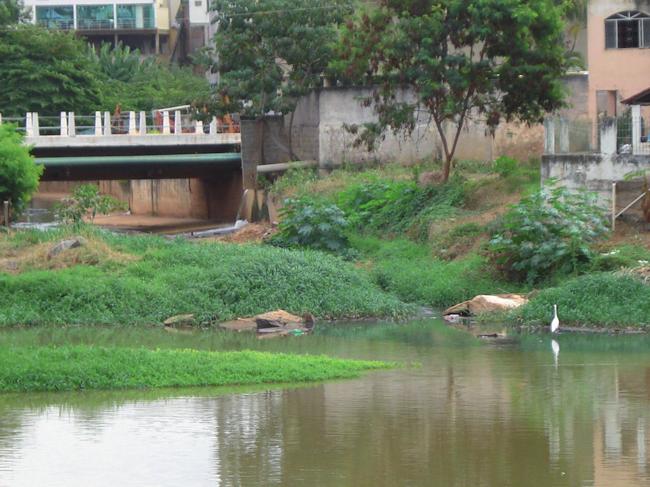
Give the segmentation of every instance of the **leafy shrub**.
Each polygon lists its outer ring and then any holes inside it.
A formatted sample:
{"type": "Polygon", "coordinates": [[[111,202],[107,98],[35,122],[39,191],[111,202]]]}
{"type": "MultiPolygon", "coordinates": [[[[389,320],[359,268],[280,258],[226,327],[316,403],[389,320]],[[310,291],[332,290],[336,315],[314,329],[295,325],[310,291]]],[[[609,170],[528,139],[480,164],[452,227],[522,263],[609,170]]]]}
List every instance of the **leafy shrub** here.
{"type": "Polygon", "coordinates": [[[505,178],[513,174],[517,171],[518,167],[518,163],[515,159],[505,156],[499,156],[494,162],[494,170],[500,177],[505,178]]]}
{"type": "Polygon", "coordinates": [[[557,188],[550,191],[545,189],[523,199],[504,216],[501,228],[493,234],[489,246],[492,259],[505,274],[511,279],[533,282],[546,278],[555,273],[569,273],[577,271],[595,257],[589,245],[608,231],[603,210],[596,205],[596,195],[584,191],[570,192],[564,188],[557,188]]]}
{"type": "Polygon", "coordinates": [[[362,229],[377,232],[399,233],[408,232],[418,239],[426,239],[430,222],[453,215],[457,207],[463,204],[465,197],[464,185],[460,179],[456,178],[444,185],[420,187],[413,182],[403,181],[385,181],[379,180],[353,185],[339,195],[339,206],[344,210],[352,225],[362,229]]]}
{"type": "Polygon", "coordinates": [[[268,243],[283,247],[303,247],[332,252],[344,252],[348,247],[348,238],[345,232],[348,226],[348,222],[342,210],[333,204],[307,197],[303,197],[295,199],[286,199],[281,212],[281,220],[278,233],[273,236],[268,243]]]}
{"type": "Polygon", "coordinates": [[[18,133],[13,125],[3,124],[0,127],[0,206],[5,201],[9,201],[15,213],[19,213],[24,207],[38,187],[40,177],[43,170],[42,166],[37,166],[30,154],[29,148],[25,147],[22,142],[22,136],[18,133]]]}
{"type": "Polygon", "coordinates": [[[625,245],[597,254],[594,258],[591,266],[591,270],[596,271],[610,271],[617,270],[621,268],[628,268],[648,265],[650,262],[650,251],[644,247],[632,245],[625,245]]]}
{"type": "Polygon", "coordinates": [[[64,223],[78,226],[83,223],[83,218],[89,216],[92,222],[97,214],[105,214],[125,208],[125,203],[120,201],[109,195],[101,195],[97,186],[90,184],[83,184],[75,188],[71,196],[65,199],[60,203],[56,205],[55,210],[56,217],[64,223]]]}

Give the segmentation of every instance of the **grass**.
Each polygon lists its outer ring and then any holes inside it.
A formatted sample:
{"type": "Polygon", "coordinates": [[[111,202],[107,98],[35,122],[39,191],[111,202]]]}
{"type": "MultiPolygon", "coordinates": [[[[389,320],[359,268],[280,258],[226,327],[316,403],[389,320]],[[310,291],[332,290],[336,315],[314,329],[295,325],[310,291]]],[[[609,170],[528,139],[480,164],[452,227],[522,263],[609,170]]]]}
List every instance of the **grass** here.
{"type": "Polygon", "coordinates": [[[357,236],[352,239],[354,248],[360,251],[369,262],[371,275],[377,284],[383,289],[394,294],[404,301],[417,303],[437,308],[444,308],[473,297],[479,294],[489,294],[511,292],[518,286],[505,283],[492,274],[487,267],[485,259],[479,255],[471,254],[458,259],[448,261],[433,257],[431,248],[424,244],[420,244],[404,239],[388,241],[373,237],[363,237],[357,236]]]}
{"type": "Polygon", "coordinates": [[[0,348],[0,392],[20,392],[177,387],[243,385],[270,383],[295,383],[357,377],[362,371],[388,368],[395,365],[382,362],[346,360],[320,356],[277,354],[250,351],[232,352],[211,352],[191,350],[157,350],[79,346],[0,348]]]}
{"type": "MultiPolygon", "coordinates": [[[[159,324],[169,316],[193,312],[198,322],[205,325],[280,308],[298,314],[310,312],[320,318],[389,317],[405,316],[411,311],[409,307],[373,284],[366,272],[337,258],[317,252],[280,249],[267,246],[208,243],[199,244],[179,239],[172,241],[156,237],[118,236],[95,230],[86,230],[84,236],[90,241],[101,241],[116,252],[126,253],[131,257],[120,263],[110,260],[100,261],[93,265],[76,265],[56,270],[29,270],[16,275],[0,274],[0,293],[3,297],[3,304],[0,308],[0,326],[15,325],[119,324],[124,325],[159,324]]],[[[0,245],[17,247],[45,241],[54,242],[67,235],[64,230],[51,233],[17,232],[0,245]]],[[[66,252],[81,251],[83,247],[66,252]]]]}
{"type": "Polygon", "coordinates": [[[561,325],[619,327],[637,327],[642,328],[650,326],[650,286],[645,285],[637,277],[611,273],[594,273],[570,279],[557,286],[540,291],[530,302],[514,314],[517,319],[528,325],[548,325],[552,317],[553,304],[557,304],[561,325]]]}

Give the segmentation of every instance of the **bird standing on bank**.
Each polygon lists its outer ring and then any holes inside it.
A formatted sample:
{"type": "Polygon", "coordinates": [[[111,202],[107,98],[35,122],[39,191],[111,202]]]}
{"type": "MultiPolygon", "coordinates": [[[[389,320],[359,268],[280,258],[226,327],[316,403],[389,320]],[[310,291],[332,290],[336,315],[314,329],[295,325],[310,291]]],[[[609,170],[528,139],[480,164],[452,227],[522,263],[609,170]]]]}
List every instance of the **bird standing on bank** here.
{"type": "Polygon", "coordinates": [[[551,333],[557,333],[559,330],[559,319],[557,313],[557,305],[555,304],[553,305],[554,309],[554,316],[552,320],[550,325],[550,329],[551,333]]]}

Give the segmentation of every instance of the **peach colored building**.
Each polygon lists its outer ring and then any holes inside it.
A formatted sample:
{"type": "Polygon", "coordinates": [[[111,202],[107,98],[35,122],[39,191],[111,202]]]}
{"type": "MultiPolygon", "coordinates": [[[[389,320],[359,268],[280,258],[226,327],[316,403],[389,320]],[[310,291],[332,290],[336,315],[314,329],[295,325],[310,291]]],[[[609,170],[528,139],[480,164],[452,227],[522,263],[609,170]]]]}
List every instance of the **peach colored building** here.
{"type": "Polygon", "coordinates": [[[589,73],[588,90],[588,114],[593,121],[598,115],[619,116],[626,107],[620,102],[650,87],[650,0],[641,1],[621,0],[590,0],[588,4],[587,27],[588,44],[587,57],[589,73]]]}

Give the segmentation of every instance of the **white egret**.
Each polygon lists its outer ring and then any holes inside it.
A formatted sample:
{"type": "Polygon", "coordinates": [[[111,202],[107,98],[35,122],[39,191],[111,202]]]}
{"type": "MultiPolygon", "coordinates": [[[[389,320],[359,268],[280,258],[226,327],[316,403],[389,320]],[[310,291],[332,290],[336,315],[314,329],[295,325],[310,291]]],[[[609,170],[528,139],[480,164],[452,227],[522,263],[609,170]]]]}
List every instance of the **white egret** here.
{"type": "Polygon", "coordinates": [[[557,333],[559,330],[559,319],[557,313],[557,305],[555,304],[553,305],[554,309],[554,316],[552,320],[550,325],[550,329],[551,333],[557,333]]]}

